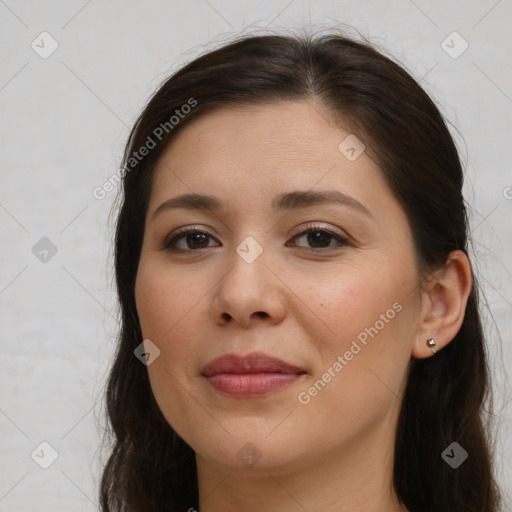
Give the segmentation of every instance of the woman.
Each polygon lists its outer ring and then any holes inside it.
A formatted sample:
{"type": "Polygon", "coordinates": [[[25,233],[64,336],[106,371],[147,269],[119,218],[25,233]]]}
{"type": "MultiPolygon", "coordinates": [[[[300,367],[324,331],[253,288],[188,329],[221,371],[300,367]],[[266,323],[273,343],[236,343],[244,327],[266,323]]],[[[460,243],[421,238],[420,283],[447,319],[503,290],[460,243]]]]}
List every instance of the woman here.
{"type": "Polygon", "coordinates": [[[478,309],[477,290],[468,257],[466,209],[462,193],[463,174],[456,148],[438,109],[407,72],[367,44],[340,36],[300,37],[274,35],[245,37],[195,59],[168,79],[145,107],[131,134],[123,163],[123,196],[117,224],[115,266],[122,316],[120,343],[107,388],[107,407],[115,443],[102,478],[101,499],[103,511],[328,511],[491,512],[499,508],[483,409],[488,390],[488,370],[478,309]]]}

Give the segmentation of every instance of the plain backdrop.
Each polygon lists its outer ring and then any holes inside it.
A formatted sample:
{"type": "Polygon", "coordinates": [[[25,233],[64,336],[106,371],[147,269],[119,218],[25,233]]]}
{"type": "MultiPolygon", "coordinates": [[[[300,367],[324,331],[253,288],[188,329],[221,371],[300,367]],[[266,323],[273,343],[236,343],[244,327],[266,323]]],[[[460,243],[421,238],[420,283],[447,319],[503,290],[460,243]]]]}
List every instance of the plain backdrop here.
{"type": "Polygon", "coordinates": [[[166,76],[191,59],[239,34],[304,27],[324,29],[343,23],[353,27],[403,64],[433,97],[450,123],[468,173],[464,191],[471,208],[475,266],[485,295],[484,317],[496,389],[495,406],[499,414],[499,433],[496,450],[499,478],[505,490],[512,490],[512,443],[510,381],[506,368],[512,366],[512,258],[511,220],[512,216],[512,150],[511,1],[351,0],[270,0],[258,1],[216,0],[164,1],[90,0],[46,1],[0,0],[0,133],[1,147],[0,194],[1,257],[0,272],[1,342],[0,351],[0,511],[97,511],[97,489],[102,457],[100,442],[104,408],[101,395],[115,346],[116,306],[112,277],[111,226],[107,218],[117,191],[113,190],[100,201],[93,196],[94,187],[102,186],[118,169],[123,145],[131,126],[144,104],[166,76]]]}

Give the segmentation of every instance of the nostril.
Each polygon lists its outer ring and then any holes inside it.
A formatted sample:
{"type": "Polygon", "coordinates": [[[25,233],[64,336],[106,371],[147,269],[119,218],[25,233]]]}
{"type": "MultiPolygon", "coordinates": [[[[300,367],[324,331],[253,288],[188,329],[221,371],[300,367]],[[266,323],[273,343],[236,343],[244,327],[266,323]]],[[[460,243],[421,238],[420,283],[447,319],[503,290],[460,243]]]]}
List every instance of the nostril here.
{"type": "Polygon", "coordinates": [[[260,311],[256,312],[257,315],[261,317],[267,317],[268,315],[267,313],[262,311],[260,311]]]}

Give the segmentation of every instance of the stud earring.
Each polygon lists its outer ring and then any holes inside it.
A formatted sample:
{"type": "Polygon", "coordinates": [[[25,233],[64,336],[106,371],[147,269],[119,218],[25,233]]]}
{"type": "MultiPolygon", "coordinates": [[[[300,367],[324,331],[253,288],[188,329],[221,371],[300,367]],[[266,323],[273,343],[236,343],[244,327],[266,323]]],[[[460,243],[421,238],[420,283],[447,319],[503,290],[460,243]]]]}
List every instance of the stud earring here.
{"type": "Polygon", "coordinates": [[[434,347],[436,347],[436,342],[434,338],[431,338],[426,341],[427,346],[432,349],[432,350],[435,354],[437,352],[434,347]]]}

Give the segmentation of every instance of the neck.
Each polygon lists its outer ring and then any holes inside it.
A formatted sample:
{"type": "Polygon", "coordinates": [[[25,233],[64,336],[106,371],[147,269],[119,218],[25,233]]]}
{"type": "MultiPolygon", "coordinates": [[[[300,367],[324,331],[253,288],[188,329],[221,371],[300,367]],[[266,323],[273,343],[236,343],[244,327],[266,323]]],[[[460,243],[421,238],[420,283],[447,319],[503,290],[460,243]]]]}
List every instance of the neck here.
{"type": "Polygon", "coordinates": [[[199,512],[277,512],[294,512],[306,510],[312,512],[406,512],[405,507],[401,506],[393,488],[393,465],[394,443],[390,441],[389,432],[381,425],[380,432],[374,432],[369,444],[367,434],[351,440],[336,450],[317,455],[315,459],[295,460],[283,466],[262,467],[257,464],[251,468],[222,468],[196,455],[199,491],[199,512]]]}

